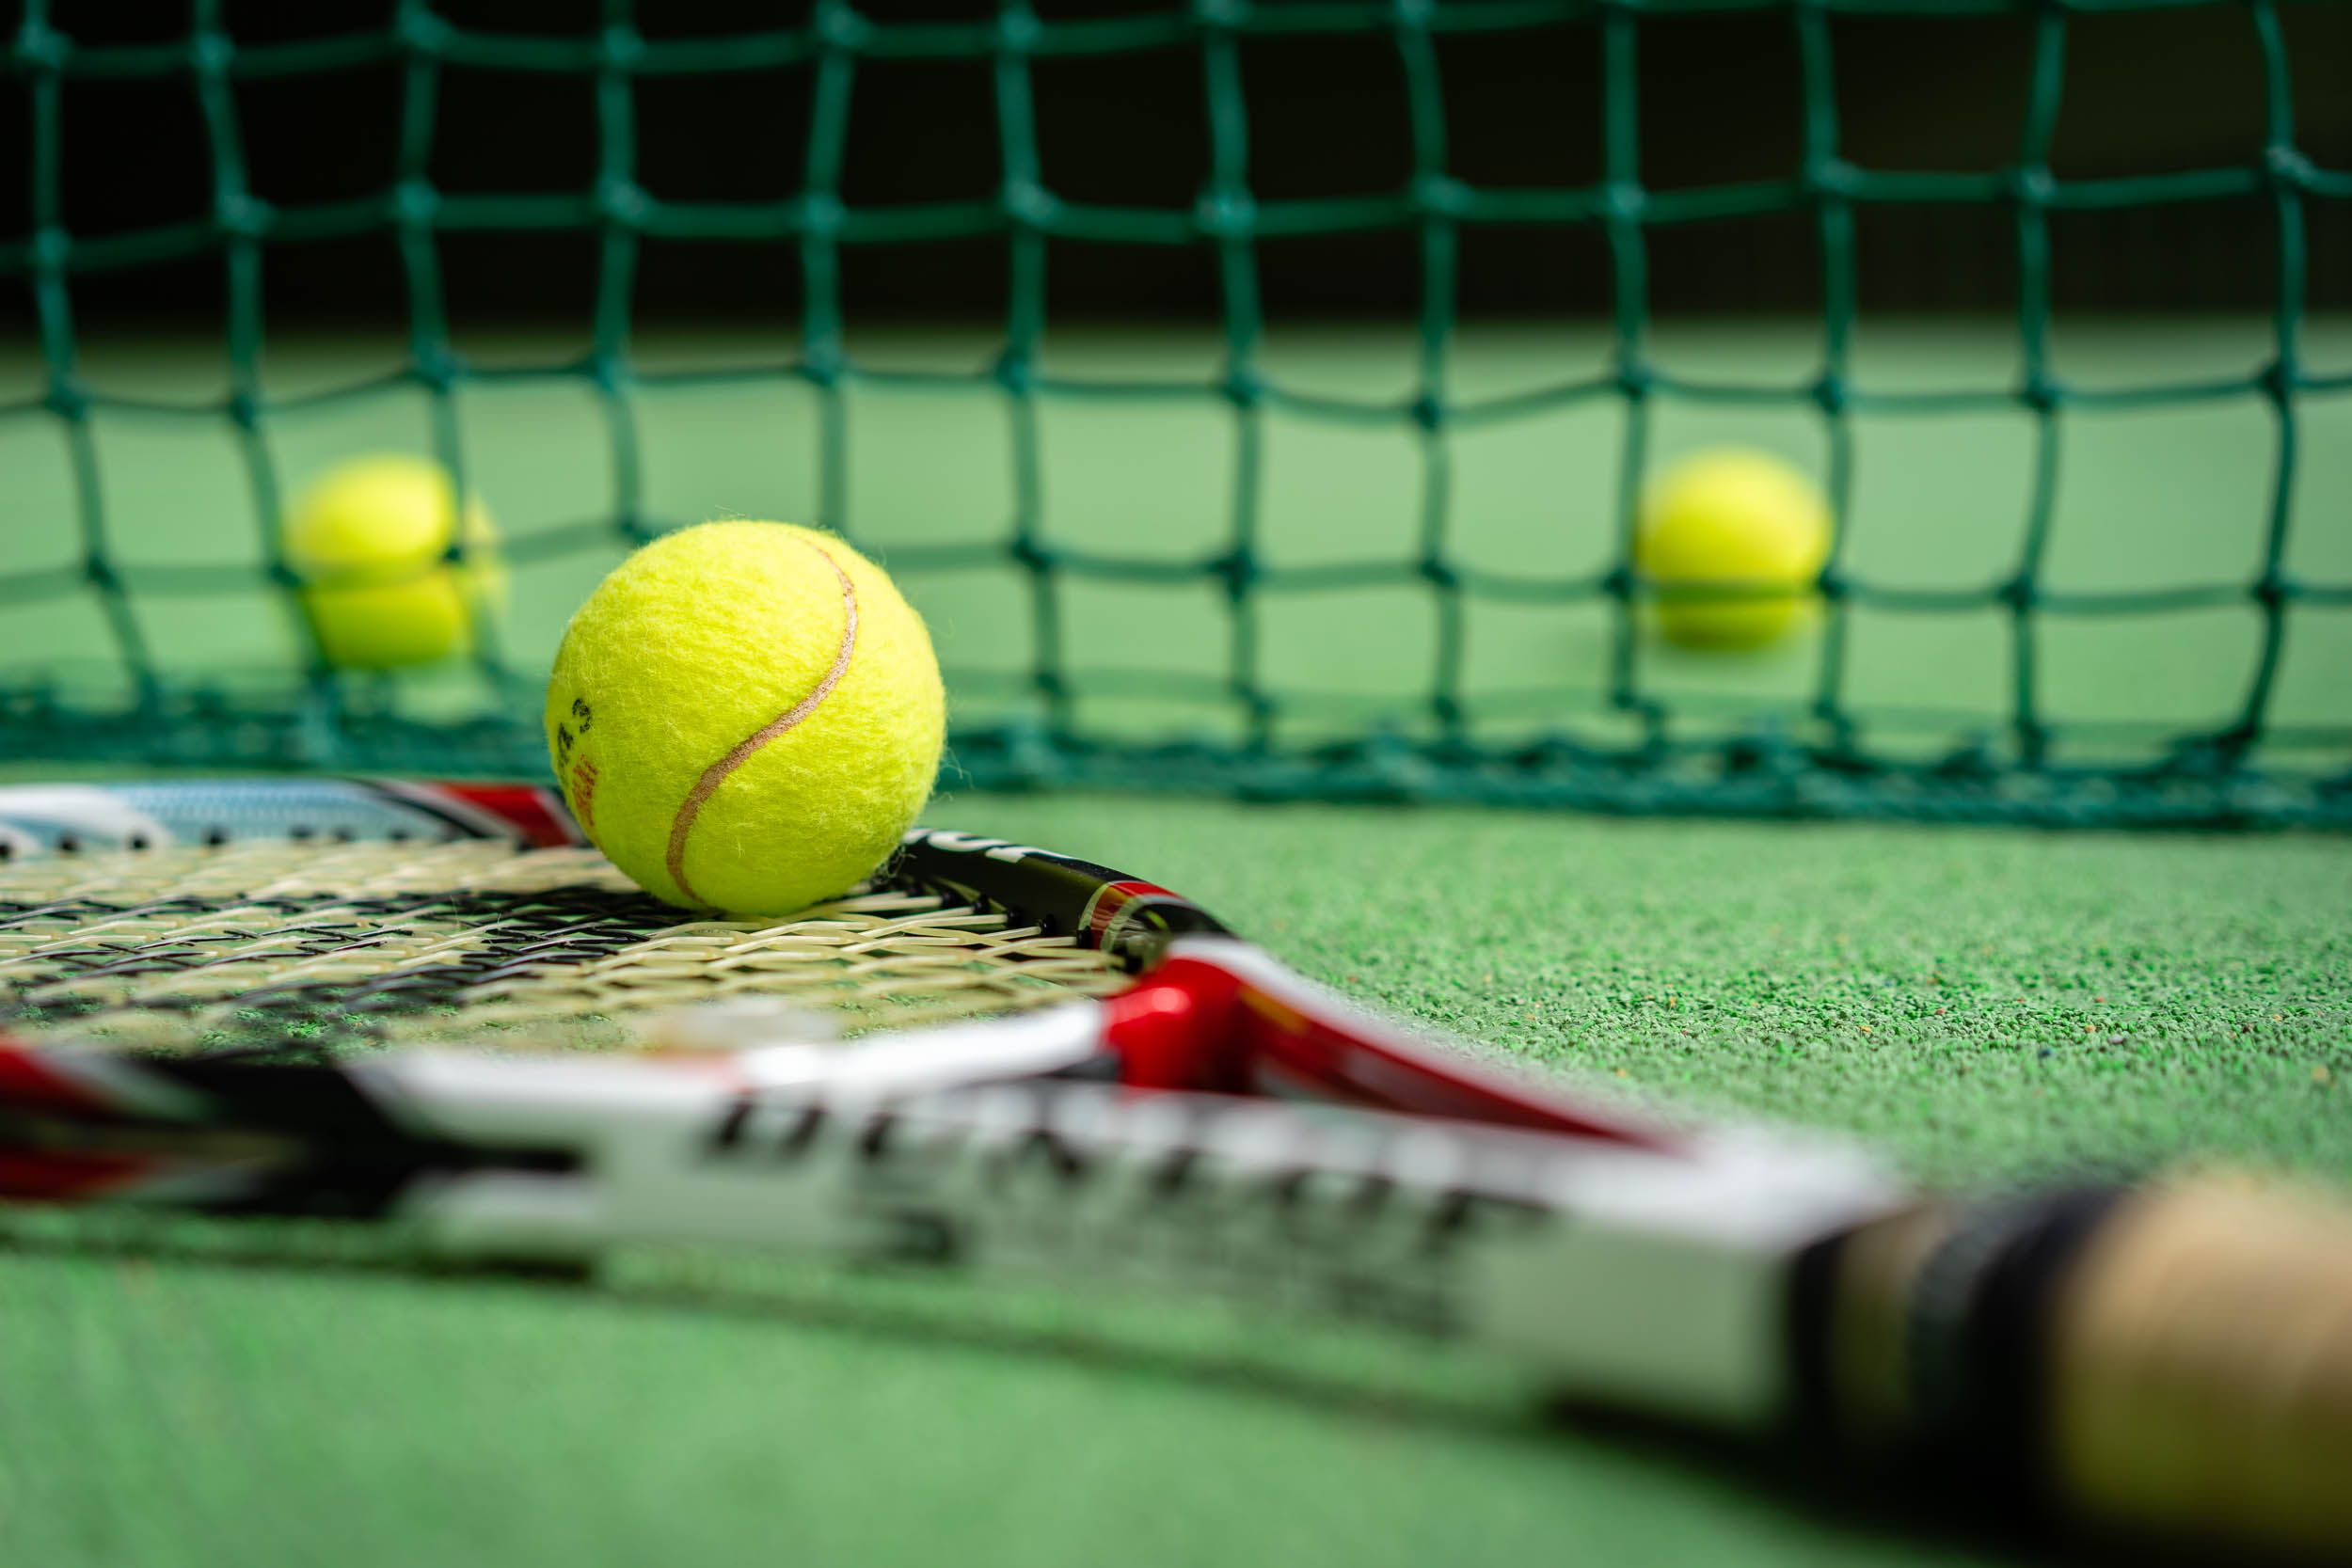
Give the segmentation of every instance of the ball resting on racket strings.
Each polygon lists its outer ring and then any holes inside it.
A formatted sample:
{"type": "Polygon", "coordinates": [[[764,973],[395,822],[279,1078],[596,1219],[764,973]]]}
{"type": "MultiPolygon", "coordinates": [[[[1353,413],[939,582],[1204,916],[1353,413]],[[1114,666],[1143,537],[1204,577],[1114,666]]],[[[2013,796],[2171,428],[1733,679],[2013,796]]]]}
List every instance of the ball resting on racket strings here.
{"type": "Polygon", "coordinates": [[[843,892],[887,858],[930,795],[944,742],[944,690],[925,625],[879,567],[832,534],[775,522],[721,521],[683,530],[647,545],[612,572],[570,621],[558,654],[544,712],[552,765],[567,800],[587,836],[643,888],[674,904],[747,915],[786,913],[843,892]]]}

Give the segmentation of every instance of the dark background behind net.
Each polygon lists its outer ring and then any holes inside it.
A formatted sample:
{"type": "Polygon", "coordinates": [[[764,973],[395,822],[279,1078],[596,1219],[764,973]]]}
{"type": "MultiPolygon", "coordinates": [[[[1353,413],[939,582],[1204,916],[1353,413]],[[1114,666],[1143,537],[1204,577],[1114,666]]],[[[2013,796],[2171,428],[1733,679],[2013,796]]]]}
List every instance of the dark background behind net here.
{"type": "MultiPolygon", "coordinates": [[[[2241,4],[2073,20],[2052,168],[2059,181],[2258,165],[2265,99],[2252,18],[2241,4]]],[[[2032,18],[1834,21],[1842,155],[1863,168],[1990,173],[2015,162],[2027,100],[2032,18]]],[[[1647,19],[1639,25],[1642,183],[1655,191],[1790,178],[1800,167],[1803,97],[1794,27],[1786,12],[1647,19]]],[[[1044,183],[1065,200],[1186,211],[1202,189],[1210,148],[1200,51],[1184,48],[1032,63],[1044,183]]],[[[1383,36],[1245,40],[1251,188],[1261,201],[1398,191],[1409,176],[1406,94],[1395,50],[1383,36]]],[[[1439,37],[1452,175],[1479,188],[1577,188],[1600,179],[1602,78],[1597,28],[1589,19],[1532,31],[1439,37]]],[[[2265,308],[2277,298],[2278,234],[2268,198],[2053,214],[2054,298],[2061,308],[2135,311],[2265,308]]],[[[212,157],[190,75],[66,83],[61,180],[66,230],[93,237],[202,218],[213,207],[212,157]]],[[[771,202],[799,190],[811,115],[812,71],[795,68],[636,81],[638,182],[665,200],[771,202]]],[[[994,198],[1002,173],[989,61],[868,61],[857,68],[841,196],[851,208],[994,198]]],[[[394,177],[404,71],[389,60],[361,69],[238,83],[237,110],[255,196],[287,207],[384,194],[394,177]]],[[[451,68],[440,72],[430,180],[444,192],[578,193],[593,188],[600,159],[593,76],[451,68]]],[[[2007,310],[2017,304],[2014,214],[2006,203],[1859,208],[1859,293],[1867,309],[2007,310]]],[[[1658,311],[1816,311],[1822,285],[1813,214],[1802,206],[1762,217],[1650,230],[1651,307],[1658,311]]],[[[586,230],[440,235],[452,314],[460,322],[582,320],[595,294],[600,238],[586,230]]],[[[795,244],[646,239],[634,294],[640,320],[795,320],[801,287],[795,244]]],[[[1611,308],[1607,245],[1591,225],[1464,230],[1460,306],[1469,313],[1603,313],[1611,308]]],[[[1256,269],[1270,309],[1344,316],[1409,311],[1422,289],[1415,233],[1399,230],[1257,244],[1256,269]]],[[[845,246],[843,286],[850,316],[985,316],[1001,311],[1008,286],[1004,241],[995,235],[946,243],[845,246]]],[[[1219,309],[1214,249],[1055,242],[1047,268],[1054,313],[1201,318],[1219,309]]],[[[269,245],[264,264],[270,325],[399,322],[406,309],[400,259],[389,229],[355,239],[269,245]]],[[[2281,9],[2294,72],[2296,142],[2322,167],[2352,161],[2352,6],[2291,4],[2281,9]]],[[[215,253],[165,264],[74,277],[78,325],[217,324],[226,285],[215,253]]],[[[224,11],[232,40],[262,42],[388,26],[392,6],[243,4],[224,11]]],[[[84,3],[57,5],[50,24],[80,45],[186,40],[186,5],[84,3]]],[[[639,8],[647,37],[729,35],[803,24],[808,6],[672,0],[639,8]]],[[[586,37],[598,24],[586,0],[454,0],[433,8],[454,25],[516,34],[586,37]]],[[[2352,202],[2305,199],[2311,305],[2352,306],[2352,202]]],[[[30,230],[29,104],[21,75],[0,85],[0,245],[30,230]]],[[[873,0],[860,11],[876,22],[987,19],[986,0],[873,0]]],[[[1168,9],[1148,0],[1041,0],[1046,18],[1168,9]]],[[[30,294],[20,283],[0,307],[24,322],[30,294]]],[[[14,36],[20,7],[0,3],[0,24],[14,36]]]]}

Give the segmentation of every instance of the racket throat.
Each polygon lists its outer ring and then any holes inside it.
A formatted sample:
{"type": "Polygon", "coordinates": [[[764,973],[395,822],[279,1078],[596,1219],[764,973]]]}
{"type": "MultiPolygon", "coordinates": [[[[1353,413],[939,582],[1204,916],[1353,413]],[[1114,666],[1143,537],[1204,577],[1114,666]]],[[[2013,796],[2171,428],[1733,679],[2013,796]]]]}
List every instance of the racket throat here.
{"type": "Polygon", "coordinates": [[[1105,1039],[1122,1062],[1121,1080],[1133,1086],[1325,1102],[1558,1134],[1669,1153],[1684,1152],[1685,1139],[1581,1089],[1573,1095],[1478,1062],[1468,1051],[1406,1032],[1291,973],[1248,944],[1224,937],[1179,937],[1149,976],[1110,1003],[1105,1039]]]}
{"type": "Polygon", "coordinates": [[[1148,979],[1108,1002],[1104,1026],[1104,1042],[1120,1061],[1120,1080],[1131,1087],[1153,1090],[1238,1094],[1250,1092],[1247,1069],[1248,1052],[1241,1028],[1240,978],[1218,965],[1180,959],[1165,964],[1148,979]]]}

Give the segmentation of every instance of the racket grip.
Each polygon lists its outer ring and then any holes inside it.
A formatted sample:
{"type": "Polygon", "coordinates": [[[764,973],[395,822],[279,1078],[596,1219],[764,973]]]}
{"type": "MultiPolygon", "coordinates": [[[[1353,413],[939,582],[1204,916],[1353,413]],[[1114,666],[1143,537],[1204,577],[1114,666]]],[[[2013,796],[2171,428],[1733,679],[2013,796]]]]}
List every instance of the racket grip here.
{"type": "Polygon", "coordinates": [[[1817,1264],[1812,1365],[1820,1377],[1819,1408],[1847,1445],[1873,1451],[1905,1449],[1947,1475],[1990,1485],[2058,1513],[2150,1537],[2243,1544],[2352,1561],[2352,1212],[2333,1198],[2213,1174],[2132,1189],[2091,1190],[1981,1205],[1928,1205],[1844,1237],[1817,1264]]]}

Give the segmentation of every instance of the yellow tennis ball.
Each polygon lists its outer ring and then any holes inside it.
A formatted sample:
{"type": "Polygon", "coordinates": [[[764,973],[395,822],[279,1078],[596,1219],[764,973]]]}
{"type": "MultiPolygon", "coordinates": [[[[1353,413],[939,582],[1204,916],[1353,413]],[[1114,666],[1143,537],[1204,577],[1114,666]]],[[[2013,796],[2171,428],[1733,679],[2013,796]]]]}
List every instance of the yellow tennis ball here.
{"type": "Polygon", "coordinates": [[[926,626],[881,569],[832,534],[775,522],[721,521],[683,530],[646,545],[609,575],[569,622],[549,685],[544,721],[555,773],[582,829],[612,861],[647,891],[672,903],[746,915],[786,914],[843,892],[887,858],[930,796],[945,734],[943,688],[926,626]]]}
{"type": "Polygon", "coordinates": [[[448,473],[436,462],[411,455],[389,454],[354,459],[332,469],[301,495],[283,521],[283,546],[288,563],[303,581],[297,593],[328,663],[378,670],[428,663],[470,651],[476,622],[494,616],[504,602],[505,584],[489,516],[477,499],[469,499],[462,526],[466,560],[453,564],[447,554],[460,529],[456,490],[448,473]]]}
{"type": "Polygon", "coordinates": [[[1814,608],[1813,583],[1828,555],[1832,525],[1828,505],[1813,481],[1790,465],[1765,452],[1729,449],[1698,453],[1670,467],[1646,489],[1641,506],[1635,543],[1635,565],[1659,588],[1697,587],[1771,591],[1756,596],[1660,598],[1655,605],[1661,629],[1671,641],[1692,647],[1747,649],[1769,643],[1814,608]]]}

